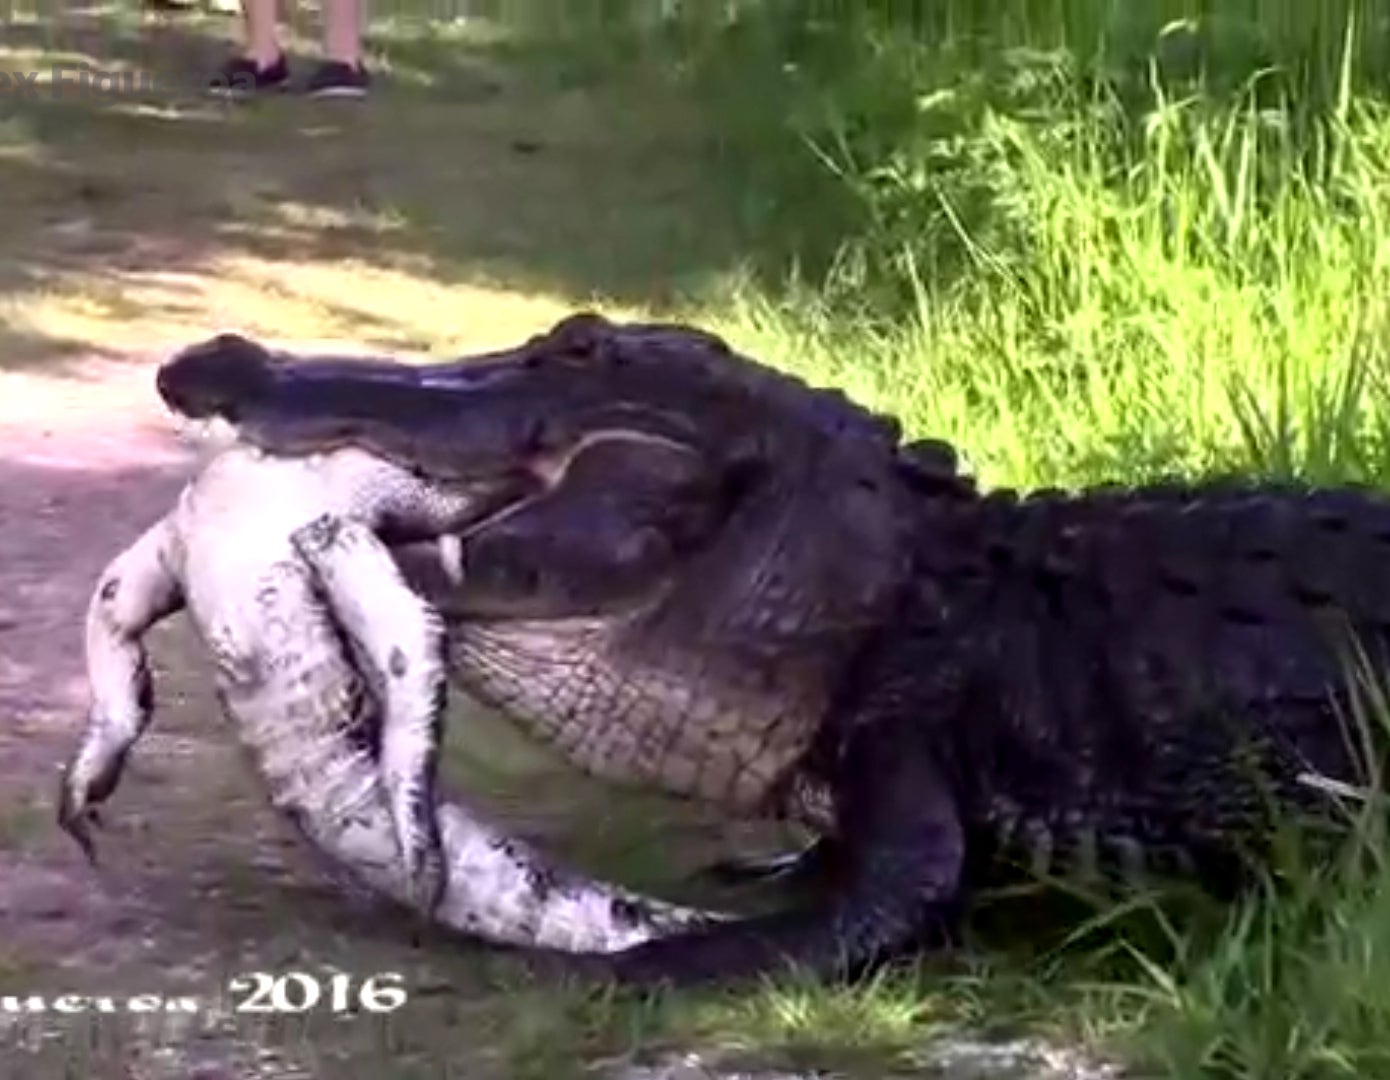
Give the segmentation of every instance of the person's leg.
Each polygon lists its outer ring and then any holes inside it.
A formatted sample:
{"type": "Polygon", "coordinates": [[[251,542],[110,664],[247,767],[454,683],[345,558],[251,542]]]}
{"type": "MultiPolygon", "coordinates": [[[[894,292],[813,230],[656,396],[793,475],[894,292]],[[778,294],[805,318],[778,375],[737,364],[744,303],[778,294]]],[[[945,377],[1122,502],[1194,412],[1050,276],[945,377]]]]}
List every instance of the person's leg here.
{"type": "Polygon", "coordinates": [[[365,94],[370,80],[363,62],[361,38],[363,15],[363,0],[324,0],[323,8],[325,61],[311,77],[307,89],[314,96],[344,96],[357,97],[365,94]]]}
{"type": "Polygon", "coordinates": [[[326,0],[324,11],[324,50],[328,61],[343,63],[353,67],[361,66],[361,42],[362,8],[360,0],[326,0]]]}
{"type": "Polygon", "coordinates": [[[262,69],[272,67],[282,56],[282,49],[277,32],[278,0],[242,0],[243,10],[245,43],[243,55],[262,69]]]}
{"type": "Polygon", "coordinates": [[[278,33],[279,0],[242,0],[244,42],[241,54],[230,61],[212,79],[209,89],[216,93],[245,94],[268,89],[281,89],[288,84],[288,67],[278,33]]]}

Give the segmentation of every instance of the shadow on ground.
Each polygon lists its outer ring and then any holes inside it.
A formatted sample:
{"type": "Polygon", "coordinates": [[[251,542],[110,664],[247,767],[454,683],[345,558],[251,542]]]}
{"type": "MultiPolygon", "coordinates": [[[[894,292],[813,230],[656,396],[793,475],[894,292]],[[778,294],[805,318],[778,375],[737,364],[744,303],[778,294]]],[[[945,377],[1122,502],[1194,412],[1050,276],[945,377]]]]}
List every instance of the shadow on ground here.
{"type": "MultiPolygon", "coordinates": [[[[0,30],[0,71],[40,74],[35,88],[0,95],[0,368],[42,363],[55,371],[80,348],[104,344],[90,327],[162,316],[177,325],[241,318],[243,297],[228,294],[250,262],[261,268],[243,291],[294,297],[308,266],[337,275],[307,298],[324,318],[391,348],[437,344],[446,315],[434,297],[383,302],[375,279],[354,280],[353,266],[411,281],[549,296],[574,305],[590,300],[658,308],[739,262],[735,236],[698,182],[699,135],[671,103],[629,100],[533,79],[498,50],[444,30],[385,31],[374,41],[381,79],[369,102],[313,102],[292,94],[240,105],[209,100],[200,90],[227,53],[227,20],[76,12],[41,24],[12,22],[0,30]],[[36,306],[58,294],[72,294],[69,332],[34,314],[36,306]],[[126,81],[95,83],[91,71],[127,71],[126,81]]],[[[459,328],[490,317],[482,307],[451,313],[459,328]]]]}

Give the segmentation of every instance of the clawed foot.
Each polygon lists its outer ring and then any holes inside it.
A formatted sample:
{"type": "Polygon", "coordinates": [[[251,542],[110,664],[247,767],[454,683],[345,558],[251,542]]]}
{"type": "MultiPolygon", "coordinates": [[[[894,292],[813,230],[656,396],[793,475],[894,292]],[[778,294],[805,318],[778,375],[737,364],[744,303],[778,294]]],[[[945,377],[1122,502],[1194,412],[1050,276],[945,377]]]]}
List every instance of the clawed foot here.
{"type": "Polygon", "coordinates": [[[69,793],[70,789],[64,784],[59,800],[58,821],[61,828],[76,842],[91,865],[95,866],[99,865],[94,841],[92,835],[93,828],[102,828],[101,816],[95,806],[87,805],[76,807],[70,804],[69,793]]]}
{"type": "Polygon", "coordinates": [[[572,953],[555,950],[523,950],[516,954],[528,976],[543,982],[583,990],[644,992],[705,987],[717,984],[735,985],[790,972],[793,962],[773,945],[754,936],[746,939],[697,933],[676,935],[668,939],[657,939],[610,953],[572,953]]]}
{"type": "Polygon", "coordinates": [[[723,980],[735,981],[768,962],[769,957],[756,936],[748,938],[722,933],[715,925],[704,929],[684,930],[612,951],[572,951],[553,947],[513,945],[496,947],[504,966],[500,974],[504,982],[509,982],[519,975],[528,981],[580,991],[606,993],[614,990],[642,992],[706,985],[723,980]]]}
{"type": "Polygon", "coordinates": [[[832,842],[828,839],[821,839],[798,851],[781,853],[774,855],[719,860],[696,871],[698,877],[710,880],[722,885],[733,886],[768,883],[797,885],[812,884],[821,880],[828,874],[832,857],[832,842]]]}
{"type": "MultiPolygon", "coordinates": [[[[387,768],[385,782],[388,804],[399,857],[406,903],[426,922],[431,921],[447,887],[449,869],[434,814],[433,795],[421,793],[419,781],[413,776],[397,776],[395,770],[387,768]]],[[[433,790],[429,780],[423,785],[425,791],[433,790]]]]}
{"type": "Polygon", "coordinates": [[[56,818],[60,826],[76,842],[92,865],[98,865],[96,849],[92,833],[93,827],[101,828],[103,823],[97,805],[105,802],[115,790],[124,766],[124,755],[116,755],[96,763],[90,762],[88,753],[80,752],[62,773],[56,818]]]}
{"type": "Polygon", "coordinates": [[[870,921],[859,926],[822,910],[785,911],[657,938],[610,953],[567,953],[550,950],[522,950],[521,965],[532,977],[586,989],[611,987],[639,991],[745,985],[769,979],[812,977],[820,981],[855,981],[910,953],[944,951],[958,944],[958,911],[956,905],[927,904],[919,913],[920,921],[909,931],[896,918],[886,925],[887,935],[870,921]]]}
{"type": "Polygon", "coordinates": [[[427,922],[433,918],[435,909],[442,899],[448,884],[448,865],[437,835],[432,830],[413,834],[418,839],[413,843],[402,836],[402,859],[408,905],[427,922]]]}

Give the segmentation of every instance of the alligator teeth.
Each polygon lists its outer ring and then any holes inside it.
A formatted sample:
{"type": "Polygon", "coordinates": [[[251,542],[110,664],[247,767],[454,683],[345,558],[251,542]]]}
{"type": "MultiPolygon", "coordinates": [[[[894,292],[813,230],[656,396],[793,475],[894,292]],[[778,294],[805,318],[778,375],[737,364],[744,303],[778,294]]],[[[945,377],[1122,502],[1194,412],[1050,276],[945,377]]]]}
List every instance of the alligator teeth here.
{"type": "Polygon", "coordinates": [[[237,442],[238,436],[236,428],[222,417],[199,419],[175,415],[174,421],[175,433],[181,441],[201,449],[218,450],[228,447],[237,442]]]}
{"type": "Polygon", "coordinates": [[[455,534],[446,534],[439,537],[437,544],[439,554],[440,564],[446,576],[453,585],[458,586],[462,584],[464,576],[463,569],[463,547],[461,539],[455,534]]]}

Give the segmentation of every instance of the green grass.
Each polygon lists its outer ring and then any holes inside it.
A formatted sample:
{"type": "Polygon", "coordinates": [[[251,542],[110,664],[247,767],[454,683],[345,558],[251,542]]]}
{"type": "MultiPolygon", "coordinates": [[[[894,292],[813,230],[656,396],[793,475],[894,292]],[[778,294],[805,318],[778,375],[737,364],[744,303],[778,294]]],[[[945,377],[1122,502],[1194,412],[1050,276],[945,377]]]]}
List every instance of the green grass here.
{"type": "MultiPolygon", "coordinates": [[[[693,296],[683,311],[717,326],[749,351],[899,414],[912,432],[952,439],[988,483],[1027,486],[1240,474],[1324,482],[1390,482],[1387,369],[1390,281],[1390,4],[1027,2],[797,4],[752,1],[655,21],[646,5],[584,5],[551,43],[579,78],[681,88],[702,104],[715,138],[705,162],[749,244],[725,301],[693,296]]],[[[1074,941],[1015,949],[987,936],[969,971],[924,972],[857,994],[780,992],[714,1013],[725,1036],[836,1053],[868,1044],[894,1065],[909,1066],[943,1013],[954,1023],[1015,1023],[1118,1049],[1163,1076],[1317,1077],[1390,1075],[1390,941],[1386,935],[1390,882],[1375,829],[1334,866],[1296,859],[1267,892],[1231,909],[1139,903],[1074,941]]]]}
{"type": "MultiPolygon", "coordinates": [[[[328,113],[299,102],[223,112],[195,102],[43,104],[0,112],[0,366],[54,369],[79,351],[185,340],[214,322],[281,337],[341,337],[377,347],[441,352],[514,340],[577,304],[685,317],[722,331],[745,350],[900,415],[910,432],[950,438],[987,483],[1026,486],[1237,473],[1326,481],[1390,482],[1386,341],[1390,341],[1390,4],[1246,0],[1222,4],[1072,0],[708,4],[662,19],[652,4],[499,5],[511,25],[428,22],[409,6],[377,11],[373,48],[395,82],[364,111],[328,113]]],[[[931,959],[852,991],[792,983],[749,993],[674,995],[647,1004],[522,985],[499,993],[449,967],[464,989],[395,1032],[365,1031],[321,1049],[377,1062],[400,1050],[399,1076],[436,1075],[443,1059],[503,1075],[554,1077],[665,1048],[886,1076],[928,1069],[935,1040],[969,1030],[1004,1039],[1029,1032],[1134,1058],[1153,1076],[1299,1078],[1390,1076],[1390,884],[1380,832],[1368,828],[1340,862],[1291,861],[1269,892],[1227,909],[1190,894],[1124,908],[1059,897],[1054,919],[1028,899],[985,910],[967,956],[931,959]]],[[[593,788],[545,788],[523,764],[484,777],[519,825],[563,838],[588,865],[644,885],[672,884],[669,850],[692,862],[710,835],[693,825],[670,844],[667,820],[593,788]]],[[[125,14],[83,37],[71,22],[7,56],[14,65],[65,52],[148,61],[191,74],[210,61],[208,20],[139,28],[125,14]]]]}
{"type": "Polygon", "coordinates": [[[652,70],[677,73],[718,114],[725,162],[736,162],[746,224],[774,259],[748,272],[763,287],[729,325],[734,336],[815,378],[838,381],[903,416],[911,428],[956,440],[991,482],[1076,484],[1105,476],[1236,471],[1369,480],[1385,474],[1384,392],[1390,124],[1375,87],[1384,83],[1384,9],[1360,5],[1357,23],[1335,18],[1336,4],[1301,17],[1292,6],[1259,3],[1260,28],[1236,14],[1179,21],[1183,6],[1127,22],[1126,4],[1010,4],[993,18],[964,3],[897,5],[897,21],[862,6],[856,15],[827,15],[812,27],[777,4],[750,5],[749,21],[699,35],[676,26],[641,52],[652,70]],[[793,249],[802,255],[792,289],[785,287],[793,249]],[[917,32],[905,13],[920,8],[928,28],[917,32]]]}

